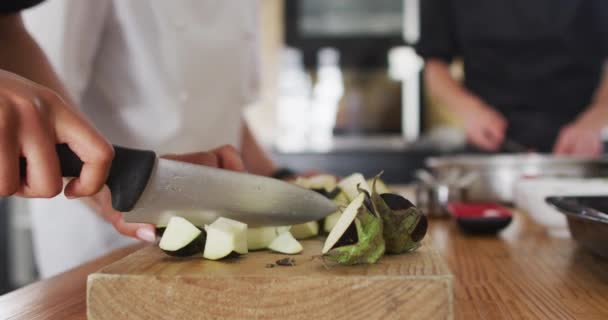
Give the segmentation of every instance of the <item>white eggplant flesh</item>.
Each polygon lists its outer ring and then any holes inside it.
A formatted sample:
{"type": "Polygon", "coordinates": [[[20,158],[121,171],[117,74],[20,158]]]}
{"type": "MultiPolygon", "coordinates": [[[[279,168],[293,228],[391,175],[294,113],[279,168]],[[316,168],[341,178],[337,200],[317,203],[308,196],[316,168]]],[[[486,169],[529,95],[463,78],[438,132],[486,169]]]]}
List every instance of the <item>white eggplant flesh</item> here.
{"type": "Polygon", "coordinates": [[[277,227],[272,227],[268,226],[266,227],[262,227],[252,228],[248,229],[247,234],[247,238],[248,250],[255,250],[266,249],[270,244],[277,236],[277,227]]]}
{"type": "Polygon", "coordinates": [[[169,251],[175,251],[181,249],[187,245],[200,235],[202,231],[185,219],[180,217],[172,217],[168,224],[162,237],[159,246],[161,249],[169,251]]]}
{"type": "Polygon", "coordinates": [[[358,173],[354,173],[340,181],[338,185],[341,189],[346,195],[348,197],[349,201],[353,201],[359,194],[359,189],[365,190],[371,194],[371,190],[367,182],[362,174],[358,173]]]}
{"type": "Polygon", "coordinates": [[[365,197],[364,193],[359,193],[349,205],[345,208],[337,222],[334,227],[329,234],[323,246],[322,253],[325,254],[330,251],[339,240],[356,218],[359,209],[363,204],[365,197]]]}
{"type": "Polygon", "coordinates": [[[285,232],[276,237],[268,247],[270,250],[281,253],[286,254],[297,254],[303,251],[303,247],[293,236],[290,232],[285,232]]]}
{"type": "Polygon", "coordinates": [[[245,254],[248,252],[247,243],[247,225],[243,223],[234,220],[221,217],[219,218],[206,228],[207,234],[207,238],[203,255],[205,259],[216,260],[226,257],[233,252],[240,254],[245,254]]]}
{"type": "Polygon", "coordinates": [[[204,232],[182,217],[172,217],[166,226],[159,244],[159,247],[166,253],[173,256],[189,256],[202,253],[205,241],[205,236],[204,232]]]}
{"type": "Polygon", "coordinates": [[[342,213],[343,212],[338,211],[336,212],[331,214],[324,219],[324,225],[323,223],[324,231],[324,232],[329,233],[330,233],[338,221],[342,213]]]}
{"type": "Polygon", "coordinates": [[[292,226],[290,231],[294,238],[298,240],[305,239],[317,236],[319,233],[319,223],[316,221],[312,221],[310,222],[296,225],[292,226]]]}

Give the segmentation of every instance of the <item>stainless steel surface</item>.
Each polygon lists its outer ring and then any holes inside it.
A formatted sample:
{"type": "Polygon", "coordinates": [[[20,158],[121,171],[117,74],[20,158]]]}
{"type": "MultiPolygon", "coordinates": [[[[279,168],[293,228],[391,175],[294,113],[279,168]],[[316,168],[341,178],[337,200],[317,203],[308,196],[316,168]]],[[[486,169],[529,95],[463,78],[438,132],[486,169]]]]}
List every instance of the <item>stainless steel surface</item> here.
{"type": "Polygon", "coordinates": [[[469,201],[483,201],[513,203],[513,190],[515,182],[522,177],[595,177],[607,175],[608,171],[608,159],[592,159],[569,157],[559,157],[537,154],[520,154],[516,155],[465,155],[428,158],[427,165],[437,178],[444,179],[457,170],[464,175],[470,172],[477,172],[478,178],[471,183],[467,191],[469,201]]]}
{"type": "MultiPolygon", "coordinates": [[[[552,197],[547,198],[547,202],[566,215],[570,231],[574,239],[582,246],[586,248],[596,255],[608,259],[608,214],[586,205],[584,201],[578,200],[584,198],[595,198],[594,197],[552,197]]],[[[606,202],[606,197],[595,197],[601,201],[606,202]]]]}
{"type": "Polygon", "coordinates": [[[421,183],[416,184],[416,206],[425,214],[432,217],[445,217],[450,216],[446,206],[451,202],[466,201],[466,189],[460,188],[457,186],[444,183],[437,183],[439,182],[431,184],[421,183]]]}
{"type": "Polygon", "coordinates": [[[220,216],[237,220],[253,226],[260,225],[289,225],[318,220],[338,210],[334,203],[318,193],[275,179],[163,159],[158,159],[148,184],[134,210],[125,214],[125,221],[148,223],[163,225],[179,210],[179,215],[198,225],[208,224],[220,216]]]}

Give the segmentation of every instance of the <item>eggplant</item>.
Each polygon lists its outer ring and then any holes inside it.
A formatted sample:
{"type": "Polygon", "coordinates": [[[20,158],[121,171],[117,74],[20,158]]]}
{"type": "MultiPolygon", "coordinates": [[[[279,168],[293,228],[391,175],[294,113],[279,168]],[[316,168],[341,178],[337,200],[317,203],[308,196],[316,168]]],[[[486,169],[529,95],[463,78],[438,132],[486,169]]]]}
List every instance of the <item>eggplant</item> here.
{"type": "Polygon", "coordinates": [[[349,201],[353,201],[355,197],[357,197],[360,193],[359,189],[361,189],[371,193],[371,190],[366,181],[363,175],[359,173],[355,173],[345,178],[338,183],[338,187],[345,193],[349,201]]]}
{"type": "Polygon", "coordinates": [[[390,254],[399,254],[415,250],[420,246],[422,240],[426,234],[428,224],[427,217],[408,200],[401,196],[396,194],[386,193],[380,194],[378,186],[374,183],[372,186],[374,190],[372,194],[372,200],[374,208],[382,218],[384,226],[383,233],[386,245],[386,252],[390,254]]]}
{"type": "Polygon", "coordinates": [[[232,255],[248,254],[247,233],[247,225],[238,221],[221,217],[206,227],[207,237],[203,254],[204,258],[212,260],[218,260],[232,255]]]}
{"type": "Polygon", "coordinates": [[[172,217],[165,229],[162,237],[159,246],[165,253],[171,256],[182,257],[186,257],[203,253],[206,241],[206,232],[195,226],[184,218],[178,217],[172,217]]]}
{"type": "Polygon", "coordinates": [[[369,194],[362,188],[359,193],[345,209],[334,227],[328,236],[322,250],[323,257],[341,264],[351,265],[365,263],[374,264],[384,255],[385,249],[382,220],[375,212],[371,211],[368,203],[371,202],[369,194]]]}
{"type": "Polygon", "coordinates": [[[311,222],[295,225],[291,227],[290,231],[294,238],[299,240],[311,238],[317,236],[319,233],[319,223],[316,221],[311,221],[311,222]]]}
{"type": "Polygon", "coordinates": [[[294,238],[290,231],[281,233],[277,238],[276,237],[268,247],[270,250],[281,253],[288,254],[297,254],[303,251],[302,245],[294,238]]]}

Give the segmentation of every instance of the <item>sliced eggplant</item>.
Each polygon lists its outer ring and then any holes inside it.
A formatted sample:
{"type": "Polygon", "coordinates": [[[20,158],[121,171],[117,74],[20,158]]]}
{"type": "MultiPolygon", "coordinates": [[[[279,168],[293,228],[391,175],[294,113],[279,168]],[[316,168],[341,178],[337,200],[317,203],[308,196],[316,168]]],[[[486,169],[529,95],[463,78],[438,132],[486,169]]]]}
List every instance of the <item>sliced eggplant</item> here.
{"type": "Polygon", "coordinates": [[[330,198],[339,206],[339,210],[332,214],[326,217],[323,222],[323,228],[324,232],[329,233],[333,228],[337,222],[341,215],[341,210],[347,206],[350,202],[348,198],[344,192],[338,187],[334,188],[340,192],[334,197],[330,198]]]}
{"type": "Polygon", "coordinates": [[[205,231],[198,228],[184,218],[178,217],[172,217],[169,222],[160,241],[159,246],[165,253],[172,256],[185,257],[203,253],[206,241],[206,235],[205,231]]]}
{"type": "Polygon", "coordinates": [[[322,250],[323,256],[330,260],[343,264],[375,263],[381,258],[385,251],[385,246],[382,234],[382,219],[373,212],[371,212],[365,203],[369,201],[369,194],[361,191],[345,209],[327,238],[322,250]]]}
{"type": "Polygon", "coordinates": [[[366,181],[363,175],[359,173],[355,173],[339,181],[338,185],[341,189],[346,195],[349,201],[353,201],[355,197],[357,197],[359,193],[359,189],[363,189],[371,194],[371,190],[366,181]]]}
{"type": "Polygon", "coordinates": [[[299,240],[311,238],[317,236],[319,233],[319,225],[317,221],[311,221],[311,222],[295,225],[291,227],[290,231],[293,236],[294,237],[299,240]]]}
{"type": "Polygon", "coordinates": [[[336,212],[331,214],[324,219],[323,228],[326,233],[330,233],[340,218],[342,212],[338,211],[336,212]]]}
{"type": "Polygon", "coordinates": [[[284,232],[274,239],[268,248],[273,251],[286,254],[297,254],[303,251],[302,245],[298,242],[290,232],[284,232]]]}
{"type": "Polygon", "coordinates": [[[207,239],[204,250],[203,256],[207,259],[216,260],[224,258],[234,253],[237,254],[245,254],[248,252],[247,237],[247,225],[243,223],[230,219],[221,217],[206,227],[207,235],[207,239]]]}
{"type": "Polygon", "coordinates": [[[277,227],[273,226],[262,227],[252,228],[247,230],[247,238],[248,250],[257,250],[266,249],[274,239],[284,232],[289,232],[292,226],[281,226],[277,227]]]}
{"type": "Polygon", "coordinates": [[[277,237],[277,227],[259,227],[257,228],[251,228],[247,230],[247,238],[248,250],[255,250],[266,249],[271,242],[277,237]]]}
{"type": "Polygon", "coordinates": [[[419,211],[410,201],[399,195],[388,193],[379,194],[378,186],[373,183],[372,201],[375,209],[382,218],[384,226],[383,235],[386,245],[386,252],[392,254],[399,254],[412,251],[418,248],[426,233],[428,224],[426,216],[419,211]]]}

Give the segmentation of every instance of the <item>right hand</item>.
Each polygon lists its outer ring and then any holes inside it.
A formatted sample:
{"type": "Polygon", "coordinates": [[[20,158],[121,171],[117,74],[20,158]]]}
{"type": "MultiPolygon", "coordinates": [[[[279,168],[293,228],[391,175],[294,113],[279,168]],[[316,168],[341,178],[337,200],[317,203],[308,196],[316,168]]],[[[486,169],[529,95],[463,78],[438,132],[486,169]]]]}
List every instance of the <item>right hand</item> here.
{"type": "Polygon", "coordinates": [[[104,185],[114,154],[112,147],[87,120],[53,91],[12,73],[0,70],[0,196],[16,195],[26,197],[48,198],[53,197],[62,191],[63,183],[55,147],[56,143],[67,143],[71,149],[84,163],[80,177],[71,180],[65,188],[65,194],[69,197],[81,197],[95,195],[104,185]],[[27,159],[26,177],[21,180],[19,172],[19,159],[21,155],[27,159]]]}
{"type": "Polygon", "coordinates": [[[491,107],[484,104],[475,104],[462,116],[467,138],[470,143],[486,151],[495,151],[499,149],[503,143],[508,123],[505,118],[491,107]]]}

